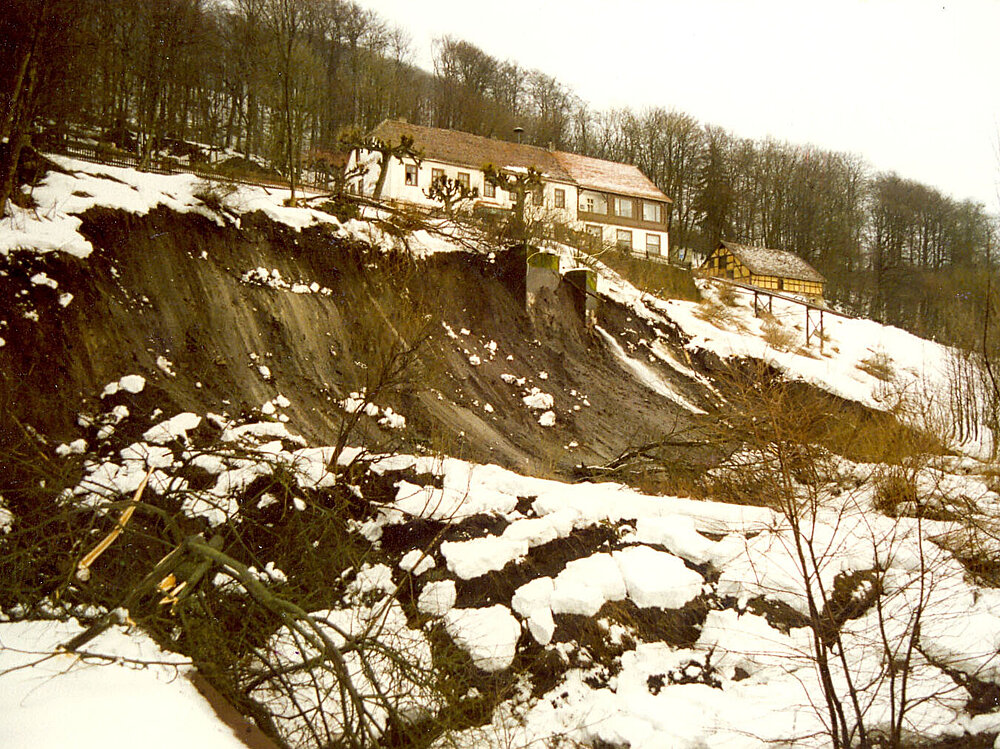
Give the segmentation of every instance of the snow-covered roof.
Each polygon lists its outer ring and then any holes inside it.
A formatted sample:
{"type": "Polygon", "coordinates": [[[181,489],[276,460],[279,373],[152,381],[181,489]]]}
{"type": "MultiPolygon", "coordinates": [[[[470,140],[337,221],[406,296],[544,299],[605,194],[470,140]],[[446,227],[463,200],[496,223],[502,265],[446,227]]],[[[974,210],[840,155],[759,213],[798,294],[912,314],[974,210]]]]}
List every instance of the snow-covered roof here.
{"type": "Polygon", "coordinates": [[[403,134],[413,138],[416,147],[422,150],[426,159],[458,165],[478,170],[488,163],[511,171],[523,170],[532,167],[545,174],[546,179],[592,189],[664,202],[670,201],[636,166],[523,144],[504,141],[454,130],[421,126],[393,120],[385,120],[372,131],[372,135],[387,141],[398,141],[403,134]]]}
{"type": "Polygon", "coordinates": [[[668,197],[634,165],[604,160],[572,153],[558,151],[554,153],[555,158],[578,185],[585,188],[639,197],[662,202],[671,202],[668,197]]]}
{"type": "Polygon", "coordinates": [[[803,259],[789,251],[761,248],[744,245],[729,241],[723,240],[719,244],[735,256],[755,275],[773,276],[811,282],[825,283],[825,278],[808,263],[803,259]]]}

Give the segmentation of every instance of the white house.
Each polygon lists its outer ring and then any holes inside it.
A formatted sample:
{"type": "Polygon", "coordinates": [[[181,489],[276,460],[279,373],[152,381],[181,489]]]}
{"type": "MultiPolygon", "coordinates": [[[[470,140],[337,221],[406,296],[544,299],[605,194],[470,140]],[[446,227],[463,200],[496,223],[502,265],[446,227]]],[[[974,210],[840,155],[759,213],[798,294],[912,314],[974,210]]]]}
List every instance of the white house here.
{"type": "MultiPolygon", "coordinates": [[[[482,169],[487,163],[512,172],[532,167],[543,175],[543,186],[529,201],[529,210],[536,214],[543,211],[550,218],[588,232],[600,240],[654,259],[666,259],[668,255],[667,219],[670,201],[636,166],[522,144],[508,142],[452,130],[419,126],[399,121],[386,120],[373,130],[372,135],[388,143],[398,143],[403,135],[413,138],[415,147],[424,154],[421,162],[390,160],[382,194],[383,198],[424,205],[433,205],[426,193],[433,180],[443,175],[478,189],[477,208],[512,209],[513,197],[485,182],[482,169]]],[[[371,194],[378,175],[378,168],[371,168],[363,181],[364,192],[371,194]]],[[[378,154],[362,154],[361,161],[378,159],[378,154]]]]}

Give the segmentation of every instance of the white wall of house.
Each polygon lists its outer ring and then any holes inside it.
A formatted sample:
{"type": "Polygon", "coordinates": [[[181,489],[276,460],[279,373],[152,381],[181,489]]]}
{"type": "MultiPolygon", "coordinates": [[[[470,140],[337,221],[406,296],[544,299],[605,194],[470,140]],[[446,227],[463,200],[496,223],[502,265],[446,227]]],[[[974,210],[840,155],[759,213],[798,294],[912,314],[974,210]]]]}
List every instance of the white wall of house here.
{"type": "MultiPolygon", "coordinates": [[[[619,245],[619,231],[628,232],[632,252],[637,255],[667,258],[669,253],[668,232],[625,227],[599,222],[582,222],[577,219],[577,211],[595,207],[597,213],[607,212],[606,198],[602,193],[581,189],[572,184],[546,180],[543,184],[543,204],[539,206],[529,203],[527,210],[530,218],[556,220],[583,230],[595,229],[604,244],[619,245]],[[557,190],[563,191],[563,208],[557,207],[557,190]]],[[[428,189],[438,169],[451,179],[457,179],[460,173],[468,174],[470,186],[478,189],[477,205],[511,208],[513,204],[510,196],[499,188],[492,197],[487,197],[485,179],[482,171],[434,160],[424,160],[417,166],[411,159],[403,162],[392,158],[388,167],[382,198],[427,206],[438,205],[427,197],[424,191],[428,189]],[[415,172],[415,184],[407,180],[408,167],[415,172]]],[[[363,154],[360,161],[369,165],[368,173],[362,178],[363,193],[371,196],[378,177],[378,154],[363,154]]]]}
{"type": "MultiPolygon", "coordinates": [[[[411,159],[401,162],[396,159],[390,159],[381,196],[383,199],[400,200],[412,203],[427,205],[434,204],[423,192],[430,186],[431,163],[425,162],[418,167],[411,159]],[[407,184],[407,167],[416,168],[416,184],[407,184]]],[[[362,156],[362,163],[367,163],[369,168],[362,181],[364,194],[372,195],[379,176],[379,154],[372,154],[368,157],[362,156]]]]}
{"type": "MultiPolygon", "coordinates": [[[[400,161],[392,158],[388,167],[381,198],[429,206],[437,203],[428,198],[425,192],[430,186],[438,169],[451,179],[457,179],[460,173],[469,175],[470,186],[479,189],[477,203],[483,205],[493,205],[499,208],[511,208],[513,204],[511,196],[498,188],[493,197],[487,197],[487,186],[482,171],[428,159],[418,165],[412,160],[400,161]],[[411,179],[407,180],[408,166],[410,171],[411,179]],[[413,179],[415,169],[415,184],[413,179]]],[[[529,211],[533,217],[548,217],[569,223],[576,219],[575,208],[578,198],[576,186],[568,183],[545,181],[543,185],[543,203],[541,207],[529,203],[529,211]],[[563,208],[557,208],[557,190],[563,190],[563,208]]],[[[359,161],[369,165],[368,173],[362,178],[363,194],[371,195],[377,182],[379,170],[379,154],[364,154],[359,161]]]]}
{"type": "Polygon", "coordinates": [[[544,181],[543,186],[543,198],[541,206],[537,206],[529,202],[528,210],[529,216],[536,219],[548,219],[572,225],[576,220],[576,206],[578,199],[578,191],[576,186],[571,184],[553,181],[544,181]],[[557,191],[562,191],[562,206],[558,206],[557,191]]]}

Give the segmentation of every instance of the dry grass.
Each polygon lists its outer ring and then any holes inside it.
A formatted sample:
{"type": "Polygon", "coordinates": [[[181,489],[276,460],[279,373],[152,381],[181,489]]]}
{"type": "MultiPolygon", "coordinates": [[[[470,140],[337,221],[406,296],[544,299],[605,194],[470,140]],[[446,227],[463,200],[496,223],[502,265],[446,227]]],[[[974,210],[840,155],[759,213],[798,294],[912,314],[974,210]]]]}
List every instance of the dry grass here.
{"type": "Polygon", "coordinates": [[[607,250],[598,257],[603,263],[623,277],[641,291],[664,299],[680,299],[700,302],[701,298],[690,271],[664,263],[633,256],[616,250],[607,250]]]}
{"type": "Polygon", "coordinates": [[[702,319],[720,328],[731,328],[738,327],[742,329],[739,319],[731,307],[721,303],[714,299],[707,299],[698,308],[695,313],[702,319]]]}
{"type": "Polygon", "coordinates": [[[764,340],[770,347],[780,351],[793,351],[798,350],[801,340],[800,334],[793,328],[780,324],[782,323],[772,316],[768,315],[764,320],[762,330],[764,340]]]}
{"type": "Polygon", "coordinates": [[[717,292],[716,296],[719,302],[720,303],[728,307],[735,307],[738,302],[738,296],[735,287],[728,284],[723,283],[716,286],[717,292]]]}
{"type": "Polygon", "coordinates": [[[872,355],[864,359],[859,363],[858,368],[874,377],[887,382],[891,381],[895,375],[895,371],[891,357],[885,352],[881,350],[872,351],[872,355]]]}

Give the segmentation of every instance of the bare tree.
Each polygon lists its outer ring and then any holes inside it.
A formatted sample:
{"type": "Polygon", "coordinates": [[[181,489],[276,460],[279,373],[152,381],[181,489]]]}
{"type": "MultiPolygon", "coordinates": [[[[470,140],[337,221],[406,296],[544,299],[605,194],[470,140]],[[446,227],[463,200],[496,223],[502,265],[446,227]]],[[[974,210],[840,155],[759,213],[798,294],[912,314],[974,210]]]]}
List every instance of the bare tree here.
{"type": "Polygon", "coordinates": [[[290,186],[290,201],[295,202],[295,192],[301,165],[304,126],[308,109],[308,100],[314,89],[312,75],[315,71],[315,65],[306,41],[307,30],[312,20],[311,12],[313,4],[307,0],[266,0],[263,6],[263,18],[268,34],[273,64],[273,84],[277,94],[274,108],[278,113],[277,141],[290,186]]]}
{"type": "Polygon", "coordinates": [[[44,103],[58,100],[58,96],[65,93],[66,74],[73,72],[72,59],[79,52],[81,20],[90,12],[89,5],[78,9],[68,0],[12,0],[0,18],[0,37],[5,41],[0,47],[0,162],[0,219],[4,214],[9,199],[16,186],[16,176],[23,149],[29,144],[33,123],[44,103]]]}

